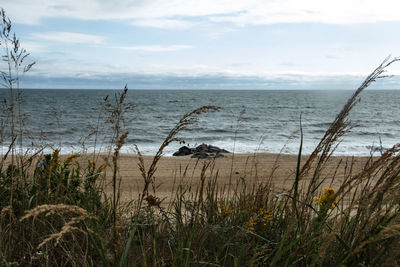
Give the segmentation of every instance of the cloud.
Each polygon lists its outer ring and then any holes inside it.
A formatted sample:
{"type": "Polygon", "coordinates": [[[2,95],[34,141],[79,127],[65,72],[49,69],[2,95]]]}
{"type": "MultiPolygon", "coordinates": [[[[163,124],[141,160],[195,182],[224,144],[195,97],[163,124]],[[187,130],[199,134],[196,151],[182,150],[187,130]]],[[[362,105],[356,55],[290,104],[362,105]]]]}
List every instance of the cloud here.
{"type": "Polygon", "coordinates": [[[387,21],[399,21],[398,11],[400,6],[399,0],[383,0],[378,6],[376,0],[304,0],[300,1],[296,0],[244,0],[141,0],[136,1],[130,0],[89,0],[85,1],[77,0],[58,0],[56,6],[53,0],[13,0],[2,4],[13,21],[29,24],[39,23],[42,18],[56,18],[60,17],[85,20],[132,20],[134,24],[152,27],[162,27],[162,22],[166,23],[164,27],[188,27],[192,25],[190,21],[191,18],[201,18],[207,21],[232,23],[238,25],[245,25],[300,22],[343,23],[357,23],[387,21]]]}
{"type": "Polygon", "coordinates": [[[28,53],[37,52],[41,52],[45,50],[45,46],[43,44],[36,42],[23,42],[22,47],[28,51],[30,52],[28,53]]]}
{"type": "Polygon", "coordinates": [[[333,60],[340,59],[340,56],[336,55],[329,54],[324,57],[327,59],[333,60]]]}
{"type": "Polygon", "coordinates": [[[214,39],[218,39],[221,36],[227,33],[234,32],[237,30],[231,27],[223,27],[219,28],[217,27],[213,27],[210,31],[209,33],[210,37],[214,39]]]}
{"type": "Polygon", "coordinates": [[[398,2],[391,0],[387,0],[384,5],[377,6],[375,1],[347,0],[326,1],[310,0],[281,0],[279,1],[270,1],[266,2],[258,1],[253,2],[253,5],[249,6],[235,14],[223,14],[211,17],[210,20],[216,22],[228,22],[243,26],[248,24],[255,25],[281,23],[293,23],[316,22],[334,24],[340,24],[363,23],[383,21],[400,21],[396,11],[400,6],[398,2]]]}
{"type": "Polygon", "coordinates": [[[45,33],[36,33],[32,34],[32,37],[43,40],[60,42],[67,43],[76,43],[83,44],[81,43],[96,44],[100,44],[104,43],[105,39],[101,36],[69,32],[49,32],[45,33]]]}
{"type": "Polygon", "coordinates": [[[155,52],[164,52],[175,51],[192,48],[192,46],[184,45],[171,45],[167,46],[155,45],[149,45],[145,46],[124,46],[112,47],[118,49],[136,51],[155,52]]]}
{"type": "MultiPolygon", "coordinates": [[[[46,74],[40,75],[30,75],[24,76],[23,83],[23,87],[30,88],[62,88],[69,89],[73,88],[100,89],[116,89],[121,88],[126,83],[130,89],[214,89],[267,89],[271,90],[282,89],[336,89],[352,89],[357,88],[364,78],[363,76],[339,75],[320,77],[304,75],[282,75],[265,77],[253,76],[238,76],[222,74],[202,75],[172,75],[129,73],[116,73],[112,75],[100,73],[81,73],[78,75],[54,76],[46,74]]],[[[397,89],[400,80],[400,76],[395,76],[385,80],[386,82],[379,81],[370,88],[397,89]]]]}
{"type": "Polygon", "coordinates": [[[157,19],[139,19],[132,22],[132,25],[136,26],[147,27],[157,28],[168,29],[185,29],[190,28],[197,24],[197,23],[192,22],[183,20],[173,19],[161,19],[155,18],[157,19]]]}

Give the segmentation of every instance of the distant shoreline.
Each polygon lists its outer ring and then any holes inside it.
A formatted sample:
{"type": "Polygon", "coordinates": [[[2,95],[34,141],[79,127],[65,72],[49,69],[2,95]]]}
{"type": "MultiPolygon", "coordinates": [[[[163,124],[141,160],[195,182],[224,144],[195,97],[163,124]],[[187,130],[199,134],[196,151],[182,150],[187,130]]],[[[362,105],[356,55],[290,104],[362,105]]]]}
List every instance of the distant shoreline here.
{"type": "MultiPolygon", "coordinates": [[[[254,89],[248,89],[242,88],[236,89],[232,88],[230,89],[226,88],[222,89],[212,89],[208,88],[202,89],[191,89],[157,88],[129,88],[129,91],[216,91],[214,90],[221,91],[350,91],[354,92],[355,88],[340,88],[318,89],[309,89],[305,88],[293,89],[284,88],[276,89],[268,89],[264,88],[254,89]]],[[[83,91],[87,90],[110,91],[120,91],[124,88],[64,88],[53,88],[49,87],[47,88],[21,88],[18,90],[49,90],[53,91],[62,90],[66,91],[67,90],[77,91],[81,90],[83,91]]],[[[400,88],[388,88],[384,89],[374,88],[368,88],[364,91],[393,91],[400,90],[400,88]]],[[[4,88],[0,88],[0,90],[10,91],[8,89],[4,88]]]]}

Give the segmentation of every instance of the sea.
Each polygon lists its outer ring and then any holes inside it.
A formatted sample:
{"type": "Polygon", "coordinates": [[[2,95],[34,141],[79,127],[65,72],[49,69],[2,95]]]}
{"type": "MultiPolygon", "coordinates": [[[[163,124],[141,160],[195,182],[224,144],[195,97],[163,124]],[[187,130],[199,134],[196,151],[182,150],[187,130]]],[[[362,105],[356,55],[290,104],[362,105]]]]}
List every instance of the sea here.
{"type": "MultiPolygon", "coordinates": [[[[128,90],[121,114],[119,133],[129,132],[121,151],[125,153],[137,153],[136,146],[143,155],[154,155],[171,130],[175,127],[183,115],[201,106],[210,105],[221,107],[220,111],[213,111],[198,115],[194,124],[188,126],[176,136],[182,141],[171,143],[164,151],[164,155],[169,156],[183,145],[194,147],[204,143],[216,146],[237,153],[254,153],[258,152],[298,154],[300,145],[300,124],[303,131],[303,154],[310,154],[353,92],[349,90],[128,90]]],[[[21,99],[20,106],[24,131],[22,149],[32,153],[42,148],[48,153],[57,148],[61,149],[61,153],[102,152],[113,150],[112,139],[114,131],[110,109],[104,104],[117,105],[121,91],[115,90],[94,90],[26,89],[20,91],[21,99]]],[[[398,143],[400,135],[400,90],[367,90],[361,93],[360,101],[351,112],[349,118],[352,128],[347,134],[342,137],[334,154],[341,155],[368,156],[372,154],[376,155],[398,143]]],[[[0,89],[0,98],[3,104],[0,116],[2,125],[0,149],[3,155],[7,150],[11,140],[6,135],[9,128],[6,123],[9,103],[9,91],[0,89]]]]}

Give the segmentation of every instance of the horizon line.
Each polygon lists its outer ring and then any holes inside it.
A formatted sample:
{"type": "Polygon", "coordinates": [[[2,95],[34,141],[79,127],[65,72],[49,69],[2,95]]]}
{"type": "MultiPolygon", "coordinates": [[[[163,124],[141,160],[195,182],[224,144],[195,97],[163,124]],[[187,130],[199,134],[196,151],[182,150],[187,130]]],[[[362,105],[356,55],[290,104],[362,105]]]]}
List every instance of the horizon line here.
{"type": "MultiPolygon", "coordinates": [[[[185,91],[183,90],[192,91],[198,90],[205,91],[213,91],[217,90],[222,91],[297,91],[295,90],[304,91],[348,91],[357,90],[357,88],[326,88],[322,89],[302,88],[279,88],[275,89],[267,88],[251,88],[247,89],[229,88],[217,88],[213,89],[207,88],[131,88],[130,89],[128,85],[128,90],[147,90],[162,91],[166,90],[173,91],[185,91]]],[[[123,87],[119,88],[49,88],[51,87],[45,88],[31,88],[28,87],[24,88],[15,88],[12,90],[123,90],[123,87]]],[[[396,90],[400,90],[400,88],[383,88],[385,89],[377,88],[366,88],[366,90],[381,91],[389,90],[391,91],[396,90]]],[[[8,88],[0,88],[0,90],[11,90],[8,88]]]]}

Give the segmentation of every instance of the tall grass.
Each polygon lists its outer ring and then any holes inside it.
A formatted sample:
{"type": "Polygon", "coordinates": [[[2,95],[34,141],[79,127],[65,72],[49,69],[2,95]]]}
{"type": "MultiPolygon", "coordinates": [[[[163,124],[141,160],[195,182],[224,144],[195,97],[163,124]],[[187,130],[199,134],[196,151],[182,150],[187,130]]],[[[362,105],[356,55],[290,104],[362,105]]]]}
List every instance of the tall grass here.
{"type": "MultiPolygon", "coordinates": [[[[219,107],[209,106],[201,107],[184,115],[172,129],[148,165],[139,150],[136,164],[143,178],[138,197],[127,204],[120,201],[121,179],[119,172],[120,152],[129,133],[124,130],[124,111],[131,106],[126,101],[127,87],[113,99],[105,98],[104,107],[113,128],[112,151],[102,165],[90,155],[76,154],[62,156],[57,148],[52,154],[24,156],[15,149],[23,142],[20,108],[15,108],[15,103],[20,103],[14,92],[18,87],[14,75],[28,54],[19,48],[19,41],[11,35],[11,23],[2,9],[1,36],[9,72],[2,72],[4,82],[10,92],[9,119],[4,125],[11,125],[7,134],[10,149],[2,156],[0,172],[0,265],[39,266],[282,266],[290,265],[307,266],[321,265],[334,266],[397,266],[400,262],[400,145],[396,145],[377,157],[370,157],[362,169],[357,171],[351,159],[340,161],[335,169],[329,169],[328,164],[339,141],[351,127],[348,115],[359,100],[360,93],[383,74],[386,69],[399,59],[387,59],[371,73],[343,107],[311,155],[302,156],[302,138],[299,144],[298,160],[294,166],[296,170],[290,178],[293,183],[291,190],[278,195],[274,190],[275,163],[269,173],[254,172],[258,179],[236,179],[232,172],[235,165],[232,159],[229,187],[221,186],[219,172],[216,168],[218,159],[196,161],[194,168],[201,168],[198,178],[186,165],[179,173],[181,182],[177,184],[168,205],[164,204],[157,191],[157,168],[165,149],[171,142],[179,141],[178,134],[196,121],[196,117],[203,113],[217,111],[219,107]],[[107,169],[111,169],[111,192],[102,181],[107,169]],[[338,178],[339,169],[343,174],[335,189],[326,187],[338,178]],[[185,178],[198,179],[198,186],[182,182],[185,178]]],[[[23,67],[27,72],[33,64],[23,67]]]]}

